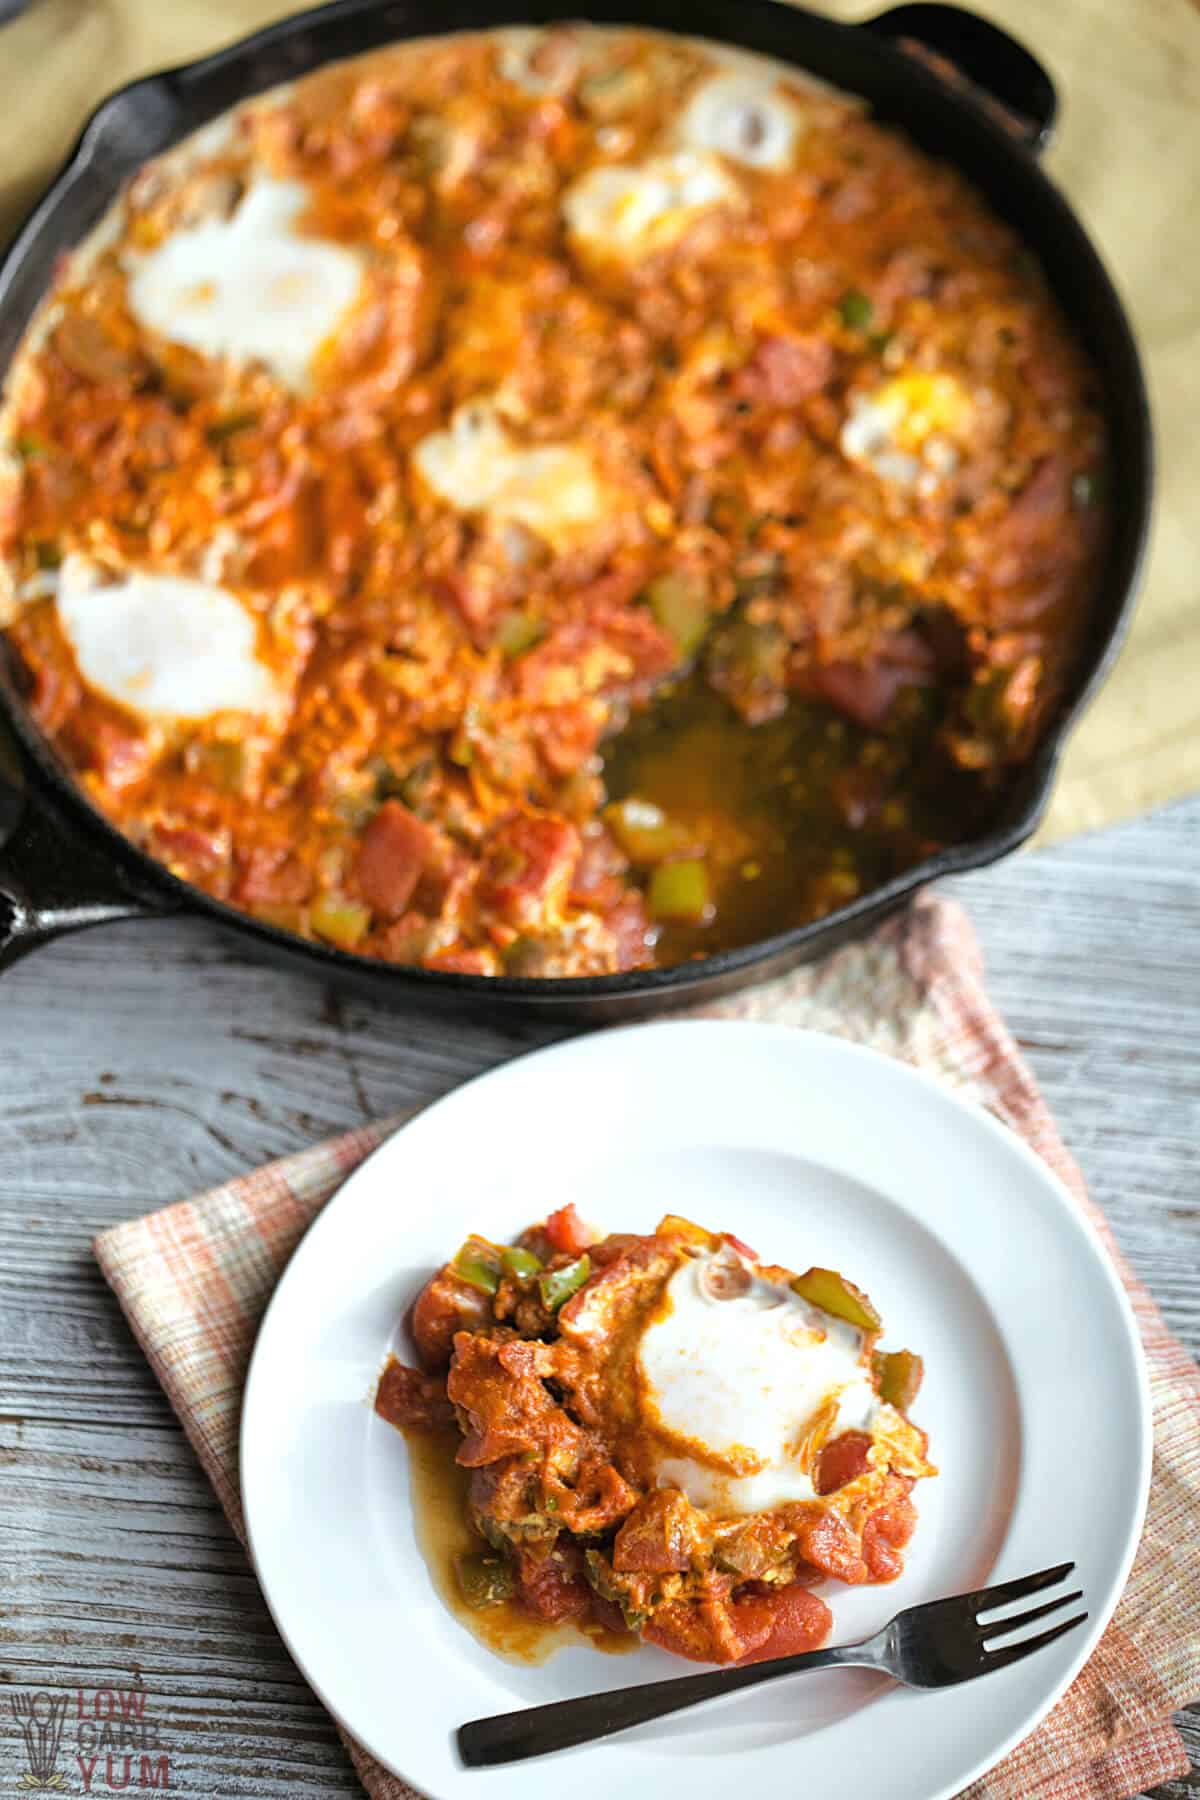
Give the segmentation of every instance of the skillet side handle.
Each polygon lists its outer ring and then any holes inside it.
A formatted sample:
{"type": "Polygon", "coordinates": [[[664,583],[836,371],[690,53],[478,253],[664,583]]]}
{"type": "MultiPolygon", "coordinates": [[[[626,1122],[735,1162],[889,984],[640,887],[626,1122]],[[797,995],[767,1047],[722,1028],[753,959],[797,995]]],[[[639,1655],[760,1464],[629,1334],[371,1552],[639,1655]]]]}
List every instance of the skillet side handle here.
{"type": "Polygon", "coordinates": [[[62,827],[43,802],[27,794],[20,818],[10,837],[0,845],[0,975],[29,952],[64,934],[118,920],[162,916],[173,909],[161,901],[137,890],[100,851],[62,827]]]}
{"type": "Polygon", "coordinates": [[[949,85],[958,89],[1034,154],[1042,152],[1052,139],[1058,108],[1057,93],[1048,71],[1018,39],[975,13],[953,5],[922,2],[898,5],[864,23],[863,28],[893,43],[949,85]]]}

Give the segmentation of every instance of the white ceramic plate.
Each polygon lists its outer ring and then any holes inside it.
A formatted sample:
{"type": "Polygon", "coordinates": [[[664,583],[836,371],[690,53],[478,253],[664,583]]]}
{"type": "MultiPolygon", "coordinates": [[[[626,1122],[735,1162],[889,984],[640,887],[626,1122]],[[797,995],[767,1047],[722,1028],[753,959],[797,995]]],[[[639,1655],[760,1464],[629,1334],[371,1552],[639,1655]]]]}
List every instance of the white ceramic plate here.
{"type": "Polygon", "coordinates": [[[675,1021],[586,1036],[506,1064],[433,1105],[366,1161],[316,1221],[286,1271],[262,1325],[247,1385],[242,1434],[242,1488],[254,1560],[271,1609],[292,1653],[328,1709],[383,1763],[437,1800],[660,1795],[677,1780],[694,1800],[724,1800],[736,1786],[765,1799],[841,1800],[864,1771],[885,1768],[888,1800],[936,1800],[956,1794],[1031,1731],[1083,1665],[1118,1600],[1139,1537],[1150,1474],[1149,1410],[1140,1348],[1127,1300],[1101,1247],[1060,1183],[1004,1126],[900,1063],[824,1036],[756,1024],[675,1021]],[[870,1673],[831,1671],[772,1685],[555,1757],[483,1772],[459,1767],[452,1734],[468,1718],[686,1670],[680,1661],[650,1647],[613,1659],[580,1644],[533,1668],[495,1658],[443,1607],[413,1539],[405,1440],[370,1411],[374,1382],[389,1347],[405,1352],[397,1323],[424,1278],[473,1229],[502,1240],[569,1199],[600,1229],[646,1231],[668,1210],[739,1233],[771,1261],[842,1267],[880,1306],[888,1343],[920,1349],[928,1372],[916,1411],[942,1474],[918,1489],[920,1524],[899,1583],[851,1591],[829,1583],[837,1641],[872,1631],[902,1606],[1074,1558],[1091,1619],[1048,1649],[995,1675],[937,1693],[907,1692],[870,1673]]]}

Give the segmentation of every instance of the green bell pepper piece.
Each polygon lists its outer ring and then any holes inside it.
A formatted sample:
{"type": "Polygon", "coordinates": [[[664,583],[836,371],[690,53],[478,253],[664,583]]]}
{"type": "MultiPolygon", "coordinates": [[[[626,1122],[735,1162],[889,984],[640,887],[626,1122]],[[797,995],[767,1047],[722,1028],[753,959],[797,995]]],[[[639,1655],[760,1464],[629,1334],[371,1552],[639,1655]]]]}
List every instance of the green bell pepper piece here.
{"type": "Polygon", "coordinates": [[[531,1252],[521,1247],[512,1246],[504,1249],[501,1253],[500,1261],[503,1272],[519,1280],[525,1280],[537,1273],[542,1267],[541,1260],[531,1252]]]}
{"type": "Polygon", "coordinates": [[[873,303],[867,295],[856,289],[850,289],[840,299],[838,310],[843,323],[849,328],[855,330],[863,330],[870,324],[874,311],[873,303]]]}
{"type": "Polygon", "coordinates": [[[493,641],[506,658],[514,659],[537,644],[545,634],[544,622],[530,613],[510,613],[499,625],[493,641]]]}
{"type": "Polygon", "coordinates": [[[923,1360],[919,1355],[908,1350],[877,1354],[875,1360],[880,1398],[905,1415],[916,1397],[923,1379],[923,1360]]]}
{"type": "Polygon", "coordinates": [[[315,902],[310,911],[310,922],[316,934],[345,950],[353,950],[369,931],[371,922],[370,908],[354,902],[325,895],[315,902]]]}
{"type": "Polygon", "coordinates": [[[654,871],[647,894],[649,911],[654,919],[701,925],[711,918],[713,911],[708,873],[703,860],[686,859],[659,865],[654,871]]]}
{"type": "Polygon", "coordinates": [[[688,658],[694,655],[707,631],[710,619],[707,584],[699,576],[681,571],[669,571],[653,579],[646,591],[646,598],[656,623],[674,639],[682,656],[688,658]]]}
{"type": "Polygon", "coordinates": [[[511,1567],[499,1556],[476,1553],[458,1556],[455,1564],[457,1577],[464,1600],[473,1609],[480,1610],[500,1604],[511,1597],[514,1585],[511,1567]]]}
{"type": "Polygon", "coordinates": [[[653,802],[632,796],[605,807],[603,817],[623,853],[636,865],[652,865],[689,847],[689,839],[685,830],[672,820],[653,802]]]}
{"type": "Polygon", "coordinates": [[[538,1284],[543,1304],[550,1310],[555,1312],[581,1288],[591,1273],[591,1263],[588,1255],[584,1253],[568,1264],[560,1267],[543,1270],[538,1277],[538,1284]]]}
{"type": "Polygon", "coordinates": [[[814,1266],[791,1281],[792,1290],[815,1307],[850,1324],[860,1331],[868,1333],[878,1331],[882,1323],[880,1316],[868,1297],[838,1272],[814,1266]]]}
{"type": "Polygon", "coordinates": [[[493,1247],[480,1240],[472,1238],[466,1241],[455,1256],[452,1266],[461,1279],[486,1294],[496,1294],[500,1281],[500,1259],[493,1247]]]}

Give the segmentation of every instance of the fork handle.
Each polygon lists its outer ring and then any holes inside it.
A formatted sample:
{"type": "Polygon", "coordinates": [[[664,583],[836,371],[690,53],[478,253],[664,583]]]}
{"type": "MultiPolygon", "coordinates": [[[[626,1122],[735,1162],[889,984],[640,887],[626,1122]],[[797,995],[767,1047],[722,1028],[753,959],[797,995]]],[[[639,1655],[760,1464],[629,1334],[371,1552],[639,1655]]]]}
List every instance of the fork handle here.
{"type": "Polygon", "coordinates": [[[876,1666],[871,1640],[855,1644],[832,1647],[741,1667],[730,1668],[569,1699],[471,1721],[458,1729],[457,1739],[462,1761],[468,1767],[484,1767],[526,1759],[608,1736],[653,1719],[732,1692],[803,1671],[838,1666],[876,1666]]]}

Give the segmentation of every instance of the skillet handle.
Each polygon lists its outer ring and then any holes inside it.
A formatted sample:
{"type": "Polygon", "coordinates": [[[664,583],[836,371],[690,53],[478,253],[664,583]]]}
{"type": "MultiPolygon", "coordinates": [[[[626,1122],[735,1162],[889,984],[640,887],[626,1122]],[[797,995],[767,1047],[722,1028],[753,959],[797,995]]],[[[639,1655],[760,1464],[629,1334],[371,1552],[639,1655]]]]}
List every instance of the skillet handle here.
{"type": "Polygon", "coordinates": [[[19,754],[0,726],[0,820],[16,821],[7,838],[0,838],[0,974],[34,949],[63,934],[117,920],[160,916],[172,910],[164,901],[138,890],[107,855],[62,824],[48,802],[32,793],[16,759],[19,754]]]}
{"type": "Polygon", "coordinates": [[[1052,139],[1058,106],[1056,89],[1047,70],[1016,38],[977,14],[954,5],[921,2],[897,5],[863,24],[865,29],[890,41],[949,84],[961,90],[1028,149],[1039,154],[1052,139]]]}

